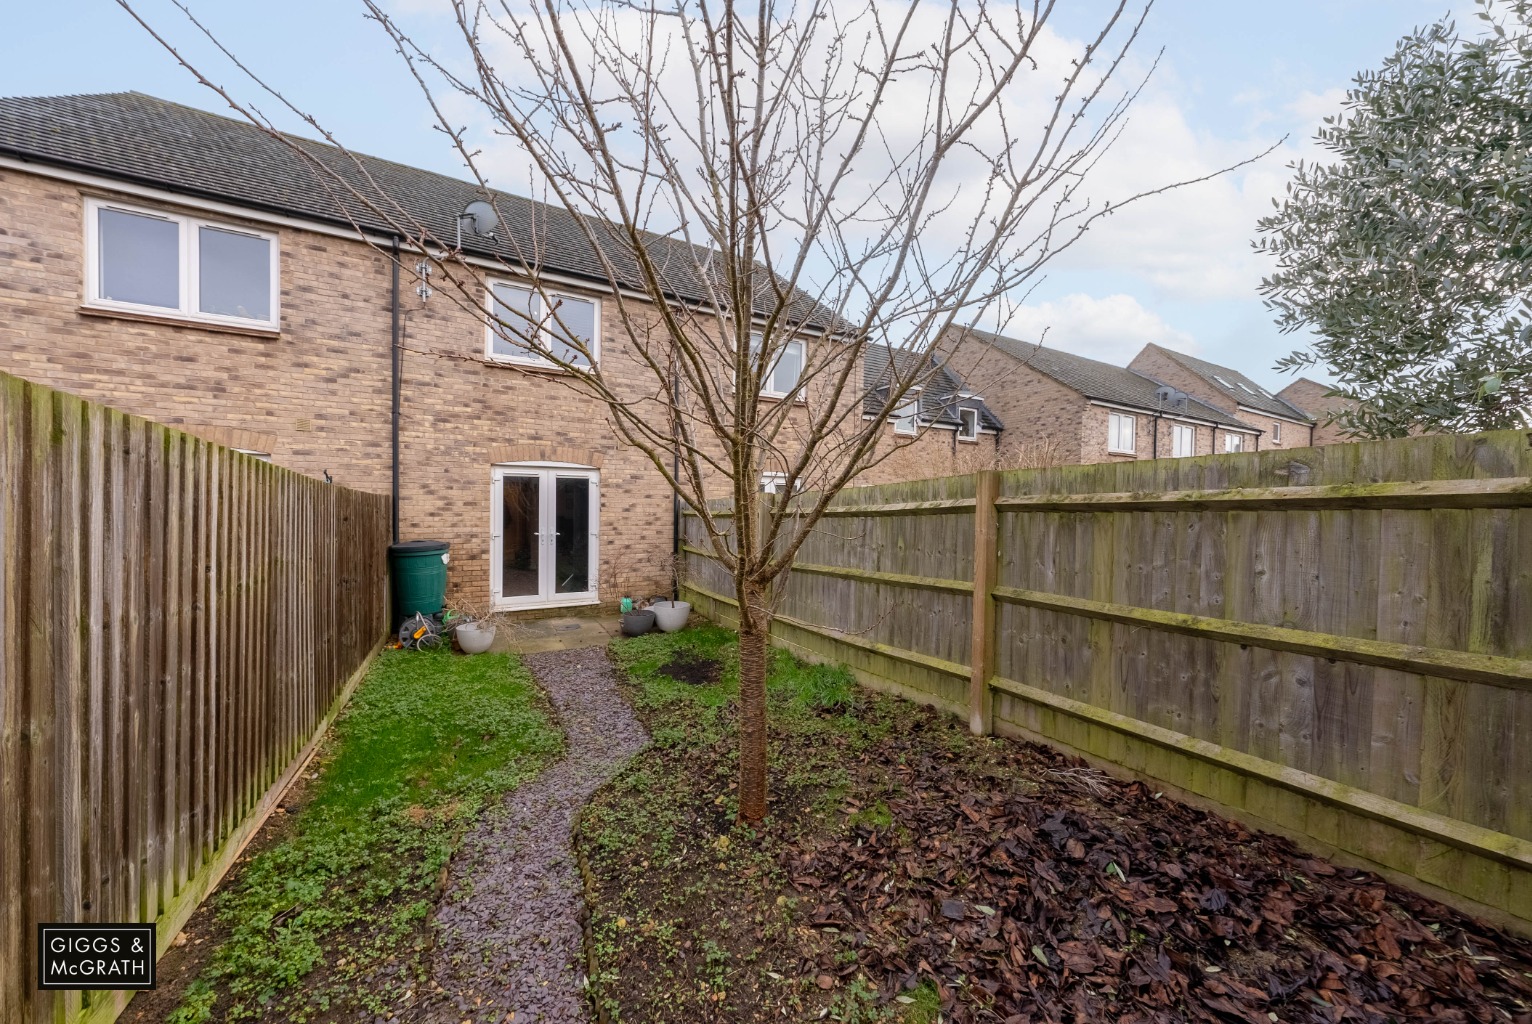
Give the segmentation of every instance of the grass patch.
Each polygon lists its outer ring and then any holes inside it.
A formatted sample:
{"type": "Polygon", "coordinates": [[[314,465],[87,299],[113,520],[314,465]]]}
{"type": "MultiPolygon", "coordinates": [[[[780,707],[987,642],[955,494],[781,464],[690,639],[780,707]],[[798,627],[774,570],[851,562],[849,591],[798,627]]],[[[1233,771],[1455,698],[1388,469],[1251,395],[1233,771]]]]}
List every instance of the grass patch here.
{"type": "Polygon", "coordinates": [[[310,770],[310,796],[285,839],[249,859],[215,899],[222,941],[169,1020],[176,1024],[221,1020],[305,1021],[326,1015],[385,1017],[408,1005],[423,973],[427,921],[449,859],[474,819],[497,798],[535,773],[562,749],[562,738],[521,662],[507,655],[461,656],[443,651],[381,653],[332,732],[321,758],[310,770]]]}

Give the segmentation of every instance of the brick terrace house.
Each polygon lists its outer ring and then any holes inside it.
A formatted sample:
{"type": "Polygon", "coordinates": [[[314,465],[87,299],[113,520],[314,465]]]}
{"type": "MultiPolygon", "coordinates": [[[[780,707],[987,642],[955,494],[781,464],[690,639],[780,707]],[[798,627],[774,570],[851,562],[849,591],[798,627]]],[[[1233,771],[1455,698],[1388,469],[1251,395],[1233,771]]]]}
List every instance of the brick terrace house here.
{"type": "Polygon", "coordinates": [[[1133,370],[1035,344],[972,329],[953,341],[952,365],[979,392],[1006,428],[998,440],[1001,465],[1066,464],[1186,456],[1257,449],[1261,431],[1221,410],[1133,370]]]}
{"type": "Polygon", "coordinates": [[[1321,442],[1316,431],[1316,417],[1295,403],[1272,393],[1239,371],[1149,343],[1129,364],[1130,369],[1180,389],[1196,399],[1261,431],[1260,444],[1265,449],[1307,447],[1321,442]]]}
{"type": "Polygon", "coordinates": [[[923,384],[888,418],[882,460],[859,476],[858,483],[885,483],[976,471],[997,465],[1004,425],[982,396],[972,391],[950,366],[939,363],[918,365],[916,354],[875,344],[864,351],[864,418],[878,417],[886,405],[892,367],[897,367],[902,379],[923,379],[923,384]]]}
{"type": "MultiPolygon", "coordinates": [[[[646,457],[614,440],[604,405],[560,385],[560,372],[497,334],[469,304],[416,295],[408,246],[398,259],[388,222],[338,194],[292,148],[246,123],[136,93],[0,99],[0,348],[2,369],[355,488],[395,495],[400,537],[451,541],[450,598],[507,611],[612,603],[619,595],[668,591],[673,495],[646,457]],[[392,434],[395,351],[398,355],[398,461],[392,434]]],[[[654,401],[655,385],[612,309],[605,276],[566,211],[498,192],[492,196],[503,223],[499,237],[464,236],[468,261],[482,272],[483,302],[536,303],[538,298],[506,266],[511,238],[537,246],[543,280],[561,289],[561,319],[584,330],[603,374],[639,402],[654,401]]],[[[487,194],[476,185],[377,158],[358,157],[362,170],[332,147],[294,138],[307,157],[363,179],[438,238],[452,238],[462,211],[487,194]]],[[[806,319],[787,355],[770,376],[775,387],[828,339],[806,319]]],[[[674,292],[682,301],[700,301],[678,258],[674,292]]],[[[949,467],[921,463],[919,475],[938,475],[949,467]]]]}

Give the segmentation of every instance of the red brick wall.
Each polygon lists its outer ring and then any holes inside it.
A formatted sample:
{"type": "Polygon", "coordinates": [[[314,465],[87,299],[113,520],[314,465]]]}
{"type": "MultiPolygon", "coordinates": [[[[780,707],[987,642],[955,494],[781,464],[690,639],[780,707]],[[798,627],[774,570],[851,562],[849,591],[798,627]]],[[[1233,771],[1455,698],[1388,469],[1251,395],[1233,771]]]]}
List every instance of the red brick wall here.
{"type": "Polygon", "coordinates": [[[957,430],[927,427],[914,437],[894,434],[893,423],[886,423],[882,430],[877,451],[879,462],[856,477],[855,485],[862,486],[965,474],[997,467],[999,435],[981,433],[976,441],[957,440],[957,430]]]}

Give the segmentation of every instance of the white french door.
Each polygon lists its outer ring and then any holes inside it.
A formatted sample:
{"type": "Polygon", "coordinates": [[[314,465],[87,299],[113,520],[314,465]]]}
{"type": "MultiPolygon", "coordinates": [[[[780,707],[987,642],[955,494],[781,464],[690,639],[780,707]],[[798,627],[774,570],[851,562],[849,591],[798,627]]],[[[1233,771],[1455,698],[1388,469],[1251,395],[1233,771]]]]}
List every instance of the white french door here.
{"type": "Polygon", "coordinates": [[[599,531],[598,471],[587,468],[542,464],[496,466],[493,471],[491,502],[491,599],[496,610],[587,604],[598,601],[599,531]]]}

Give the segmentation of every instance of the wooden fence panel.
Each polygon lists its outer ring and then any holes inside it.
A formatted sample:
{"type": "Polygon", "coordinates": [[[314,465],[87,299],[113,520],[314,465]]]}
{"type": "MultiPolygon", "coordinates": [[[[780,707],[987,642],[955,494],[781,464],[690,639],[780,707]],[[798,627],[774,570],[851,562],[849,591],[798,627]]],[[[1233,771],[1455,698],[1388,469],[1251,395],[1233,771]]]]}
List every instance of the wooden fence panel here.
{"type": "Polygon", "coordinates": [[[128,993],[37,993],[35,926],[44,921],[158,921],[162,953],[204,894],[216,883],[386,634],[388,498],[334,487],[74,397],[0,374],[0,738],[0,948],[0,1020],[54,1024],[110,1020],[125,1004],[128,993]]]}
{"type": "MultiPolygon", "coordinates": [[[[806,543],[780,595],[777,640],[811,656],[847,662],[864,680],[951,708],[976,725],[1048,740],[1436,887],[1448,896],[1532,931],[1532,434],[1504,432],[1004,473],[992,502],[981,475],[844,491],[806,543]]],[[[733,587],[688,524],[687,590],[703,612],[729,619],[733,587]]]]}

